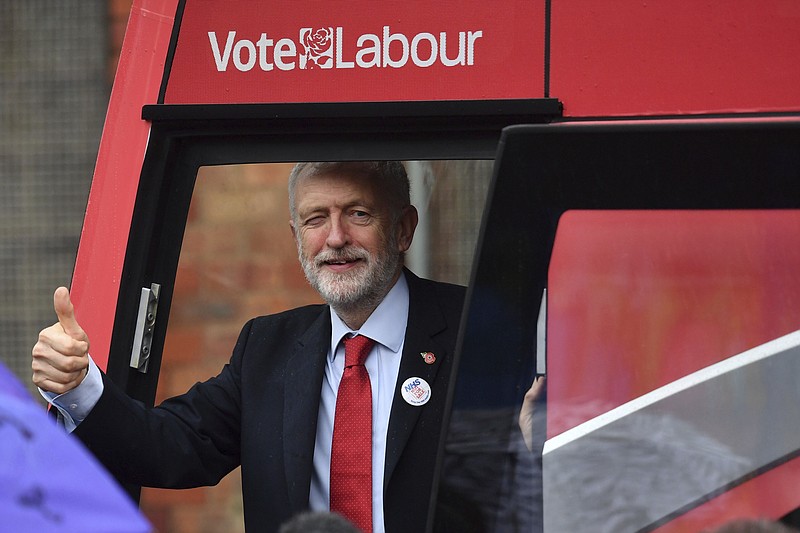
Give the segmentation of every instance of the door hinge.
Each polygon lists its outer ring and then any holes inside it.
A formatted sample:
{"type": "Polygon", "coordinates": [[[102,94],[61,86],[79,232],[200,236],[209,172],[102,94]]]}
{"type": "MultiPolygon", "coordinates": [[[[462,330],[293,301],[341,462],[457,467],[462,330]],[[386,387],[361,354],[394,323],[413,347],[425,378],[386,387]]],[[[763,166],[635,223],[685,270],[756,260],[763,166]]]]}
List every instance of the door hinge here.
{"type": "Polygon", "coordinates": [[[153,334],[157,311],[160,288],[159,284],[152,283],[150,288],[142,288],[140,297],[136,328],[130,362],[130,367],[134,368],[143,373],[147,372],[148,364],[151,353],[153,334]]]}

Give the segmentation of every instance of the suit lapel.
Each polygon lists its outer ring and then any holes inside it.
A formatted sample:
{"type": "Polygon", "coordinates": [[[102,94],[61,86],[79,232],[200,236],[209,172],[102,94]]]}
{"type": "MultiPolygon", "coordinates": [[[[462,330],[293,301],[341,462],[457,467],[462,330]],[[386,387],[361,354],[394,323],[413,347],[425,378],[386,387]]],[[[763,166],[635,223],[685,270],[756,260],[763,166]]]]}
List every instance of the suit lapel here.
{"type": "Polygon", "coordinates": [[[432,387],[432,395],[438,394],[435,381],[440,365],[447,355],[446,348],[435,339],[436,334],[446,329],[447,323],[436,300],[425,293],[419,285],[420,279],[406,270],[410,298],[409,315],[402,357],[392,407],[388,431],[384,480],[384,487],[386,487],[418,419],[425,406],[413,406],[404,400],[401,393],[402,384],[409,378],[418,377],[423,379],[432,387]],[[433,363],[427,363],[422,355],[426,352],[432,352],[436,359],[433,363]]]}
{"type": "Polygon", "coordinates": [[[321,387],[330,338],[331,326],[329,316],[329,309],[325,305],[324,310],[307,331],[299,338],[287,363],[285,375],[283,435],[283,452],[288,494],[294,512],[307,508],[313,465],[313,457],[321,387]]]}

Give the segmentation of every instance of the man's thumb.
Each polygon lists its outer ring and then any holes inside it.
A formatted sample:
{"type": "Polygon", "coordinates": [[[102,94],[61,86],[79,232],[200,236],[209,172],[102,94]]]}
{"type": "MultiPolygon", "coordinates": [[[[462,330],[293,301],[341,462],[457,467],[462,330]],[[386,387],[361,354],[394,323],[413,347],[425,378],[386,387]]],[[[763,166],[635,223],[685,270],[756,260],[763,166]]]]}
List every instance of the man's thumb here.
{"type": "Polygon", "coordinates": [[[58,321],[66,333],[77,340],[84,340],[85,334],[75,318],[74,311],[74,307],[71,301],[69,292],[66,287],[59,287],[54,294],[54,308],[58,318],[58,321]]]}

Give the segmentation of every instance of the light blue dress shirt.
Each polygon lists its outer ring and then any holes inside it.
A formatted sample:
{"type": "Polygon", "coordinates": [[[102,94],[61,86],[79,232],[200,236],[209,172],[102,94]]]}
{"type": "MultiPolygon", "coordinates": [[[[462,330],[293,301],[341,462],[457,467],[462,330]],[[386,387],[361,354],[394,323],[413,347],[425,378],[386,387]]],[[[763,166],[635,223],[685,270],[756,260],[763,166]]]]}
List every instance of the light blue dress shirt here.
{"type": "Polygon", "coordinates": [[[79,386],[61,395],[39,389],[40,394],[52,405],[56,407],[61,415],[66,431],[71,433],[85,418],[100,399],[103,389],[102,374],[90,356],[87,374],[79,386]]]}

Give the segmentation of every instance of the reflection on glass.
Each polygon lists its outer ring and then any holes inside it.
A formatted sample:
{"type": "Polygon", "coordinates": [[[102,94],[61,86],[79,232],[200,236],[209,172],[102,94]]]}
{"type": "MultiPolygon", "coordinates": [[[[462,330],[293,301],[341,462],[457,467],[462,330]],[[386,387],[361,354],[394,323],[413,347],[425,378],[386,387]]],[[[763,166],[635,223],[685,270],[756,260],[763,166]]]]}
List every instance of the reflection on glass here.
{"type": "MultiPolygon", "coordinates": [[[[548,347],[548,447],[545,459],[545,508],[554,510],[548,523],[558,527],[584,522],[592,515],[612,531],[660,527],[659,531],[698,530],[703,522],[669,521],[693,509],[698,521],[713,514],[714,500],[699,508],[701,503],[734,489],[757,470],[787,458],[798,448],[797,388],[784,379],[792,374],[796,340],[785,336],[800,329],[800,249],[800,213],[793,211],[572,211],[561,217],[549,270],[548,347]],[[576,508],[575,499],[591,502],[576,508]],[[556,509],[570,508],[568,517],[556,509]]],[[[737,505],[748,505],[747,495],[737,505]]]]}
{"type": "Polygon", "coordinates": [[[794,211],[568,211],[560,219],[549,270],[548,349],[550,377],[547,391],[560,397],[559,405],[550,405],[548,416],[549,437],[691,372],[800,328],[800,246],[800,214],[794,211]]]}
{"type": "MultiPolygon", "coordinates": [[[[697,531],[714,524],[715,508],[763,509],[764,498],[780,500],[784,486],[753,494],[745,482],[755,474],[795,459],[800,451],[800,393],[795,381],[800,369],[800,230],[800,211],[568,211],[560,217],[548,272],[546,404],[532,405],[534,390],[523,400],[533,377],[535,347],[526,348],[516,339],[520,326],[509,319],[507,331],[481,331],[482,316],[503,316],[503,300],[476,287],[469,319],[471,344],[462,354],[441,485],[442,501],[468,510],[473,531],[579,531],[697,531]]],[[[528,328],[535,328],[539,294],[531,297],[528,328]]]]}

